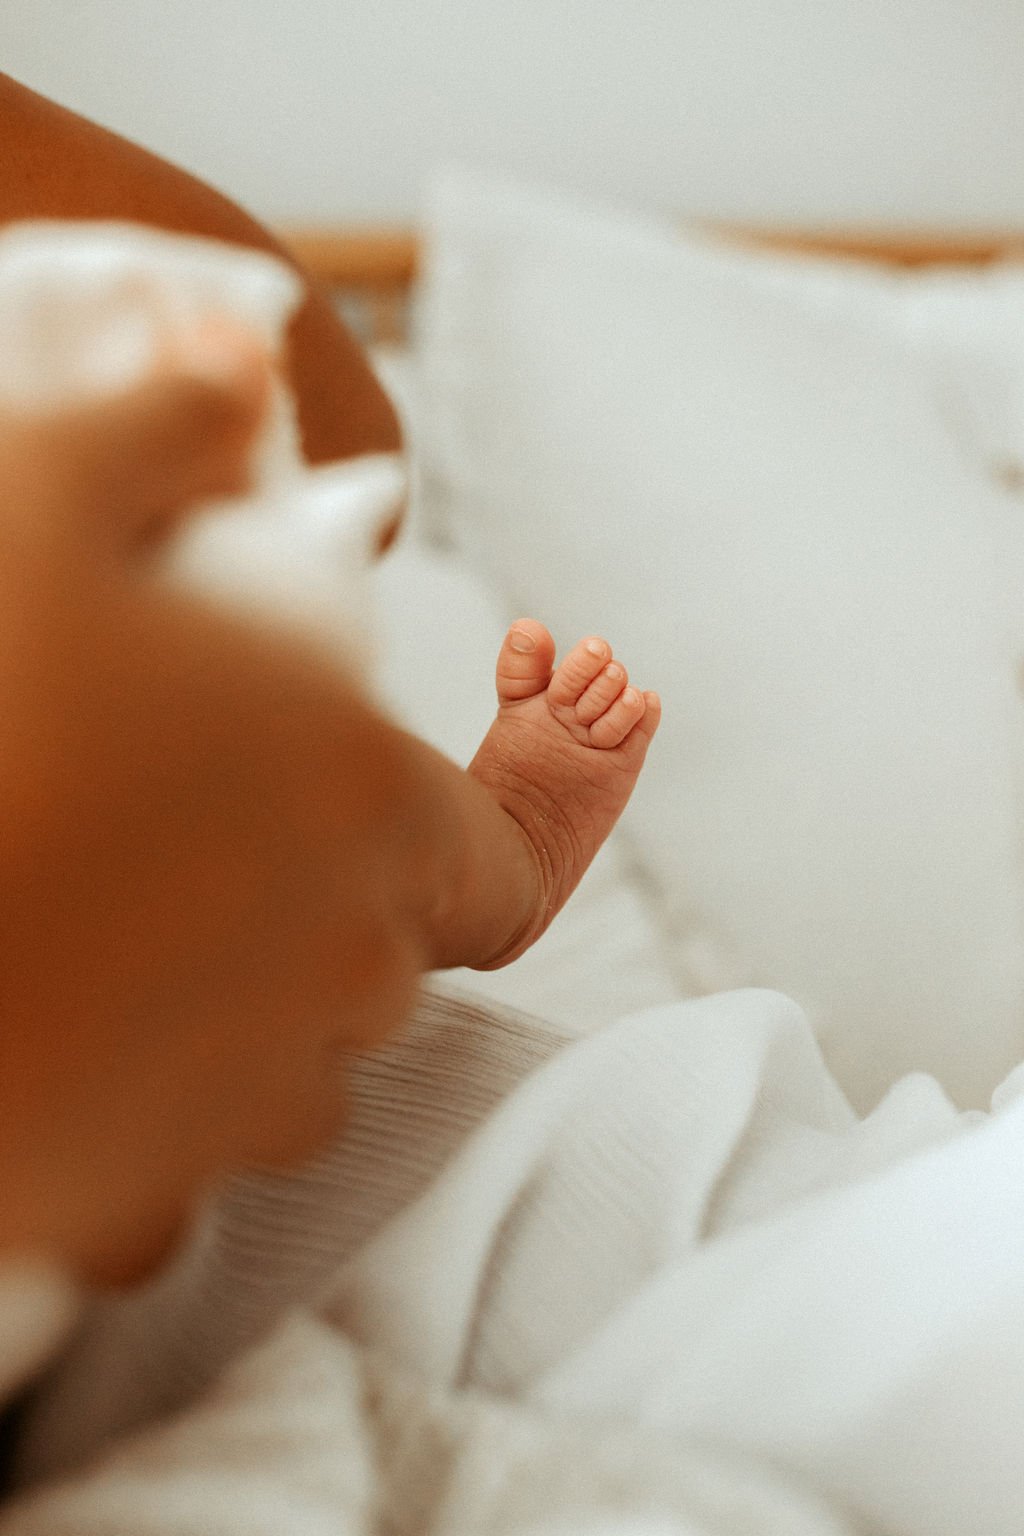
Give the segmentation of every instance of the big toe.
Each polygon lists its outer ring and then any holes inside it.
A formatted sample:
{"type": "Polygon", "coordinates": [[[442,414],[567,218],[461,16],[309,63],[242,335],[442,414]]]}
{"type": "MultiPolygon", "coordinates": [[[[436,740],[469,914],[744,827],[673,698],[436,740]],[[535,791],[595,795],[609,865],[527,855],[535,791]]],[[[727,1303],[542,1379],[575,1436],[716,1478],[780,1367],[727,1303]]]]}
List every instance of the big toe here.
{"type": "Polygon", "coordinates": [[[506,635],[499,653],[496,670],[496,682],[499,704],[516,702],[544,691],[550,682],[554,662],[555,648],[553,637],[544,625],[533,619],[526,618],[515,621],[506,635]]]}

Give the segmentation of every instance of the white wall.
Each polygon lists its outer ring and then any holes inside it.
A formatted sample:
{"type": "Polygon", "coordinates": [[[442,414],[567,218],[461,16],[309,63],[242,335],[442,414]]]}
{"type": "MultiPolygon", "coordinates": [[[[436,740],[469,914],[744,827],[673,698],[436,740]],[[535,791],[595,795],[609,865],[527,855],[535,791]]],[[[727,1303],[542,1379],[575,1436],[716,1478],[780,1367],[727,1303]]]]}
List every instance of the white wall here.
{"type": "Polygon", "coordinates": [[[1024,4],[1019,0],[357,0],[0,0],[0,66],[27,83],[139,139],[209,177],[268,219],[406,219],[415,214],[425,174],[441,159],[535,176],[670,211],[801,221],[991,224],[1024,224],[1024,4]]]}

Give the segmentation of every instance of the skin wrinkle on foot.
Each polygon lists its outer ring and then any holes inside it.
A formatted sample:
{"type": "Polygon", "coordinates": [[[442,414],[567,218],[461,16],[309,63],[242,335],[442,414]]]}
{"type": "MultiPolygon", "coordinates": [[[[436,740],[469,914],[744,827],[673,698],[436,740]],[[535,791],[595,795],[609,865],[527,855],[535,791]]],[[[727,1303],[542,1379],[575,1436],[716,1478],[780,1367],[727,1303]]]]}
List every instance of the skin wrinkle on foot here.
{"type": "Polygon", "coordinates": [[[603,637],[591,635],[579,641],[556,666],[554,640],[544,625],[533,619],[519,619],[508,630],[496,664],[498,714],[468,770],[487,786],[523,829],[534,850],[545,886],[542,915],[498,957],[504,964],[536,940],[570,895],[627,804],[660,720],[660,700],[655,692],[641,692],[629,684],[627,668],[612,658],[612,648],[603,637]],[[580,719],[580,704],[588,694],[590,701],[580,719]],[[593,688],[600,681],[604,686],[595,696],[593,688]]]}

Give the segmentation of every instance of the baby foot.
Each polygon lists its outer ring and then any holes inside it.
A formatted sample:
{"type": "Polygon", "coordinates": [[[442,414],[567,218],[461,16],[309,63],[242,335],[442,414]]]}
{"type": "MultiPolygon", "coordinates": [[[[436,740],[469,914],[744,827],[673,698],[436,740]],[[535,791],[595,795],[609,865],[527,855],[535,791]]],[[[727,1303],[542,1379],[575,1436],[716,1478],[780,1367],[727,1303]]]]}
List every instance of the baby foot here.
{"type": "Polygon", "coordinates": [[[614,658],[609,642],[593,635],[580,641],[555,668],[555,644],[549,631],[534,619],[521,619],[512,626],[499,653],[496,674],[499,712],[468,770],[486,785],[525,832],[541,871],[543,901],[534,926],[491,966],[506,964],[534,942],[569,897],[627,803],[660,720],[659,695],[630,686],[626,668],[614,658]]]}

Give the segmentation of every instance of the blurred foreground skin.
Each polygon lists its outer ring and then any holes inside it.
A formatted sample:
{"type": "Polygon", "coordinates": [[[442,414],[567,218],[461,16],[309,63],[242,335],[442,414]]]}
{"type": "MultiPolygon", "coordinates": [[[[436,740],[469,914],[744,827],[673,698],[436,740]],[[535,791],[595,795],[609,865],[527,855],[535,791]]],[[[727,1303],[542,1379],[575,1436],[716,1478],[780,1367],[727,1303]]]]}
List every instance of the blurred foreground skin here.
{"type": "Polygon", "coordinates": [[[401,781],[401,746],[343,679],[297,647],[249,632],[162,588],[151,577],[149,552],[178,516],[199,497],[244,489],[248,446],[266,404],[268,361],[244,337],[209,331],[184,360],[128,397],[38,420],[0,419],[0,700],[5,728],[0,773],[0,1084],[0,1155],[4,1188],[1,1245],[44,1249],[88,1274],[119,1279],[145,1266],[165,1247],[196,1191],[219,1171],[240,1161],[287,1163],[320,1141],[338,1112],[336,1051],[378,1038],[402,1016],[425,958],[423,937],[398,912],[397,843],[382,834],[383,809],[401,781]]]}
{"type": "MultiPolygon", "coordinates": [[[[196,356],[175,384],[168,378],[114,412],[38,424],[0,421],[0,700],[7,739],[0,765],[4,975],[0,981],[0,1067],[4,1091],[0,1159],[6,1181],[5,1240],[57,1248],[79,1268],[114,1277],[143,1268],[166,1243],[193,1192],[215,1171],[244,1159],[288,1160],[321,1138],[320,1118],[338,1115],[334,1055],[338,990],[345,990],[347,1028],[373,1039],[399,1019],[424,957],[409,932],[394,933],[374,903],[373,877],[388,881],[386,840],[358,851],[362,816],[368,845],[377,831],[372,817],[400,781],[398,739],[341,680],[312,657],[237,629],[147,583],[143,548],[196,498],[243,488],[246,449],[264,405],[267,361],[242,344],[196,356]],[[221,1079],[247,1074],[263,1084],[233,1122],[221,1079]],[[306,1056],[279,1023],[284,1016],[319,1019],[306,1056]],[[207,1028],[212,1017],[237,1023],[233,1053],[207,1028]],[[354,754],[342,812],[335,750],[354,754]],[[196,1118],[194,1145],[178,1123],[183,1091],[196,1118]],[[141,1093],[140,1066],[153,1052],[152,1093],[141,1093]],[[356,912],[341,875],[366,885],[356,912]],[[111,1189],[124,1218],[111,1226],[111,1189]]],[[[184,172],[0,74],[0,224],[30,218],[127,219],[269,251],[288,260],[277,240],[233,203],[184,172]]],[[[305,273],[306,299],[288,328],[286,361],[307,458],[312,464],[401,446],[396,413],[325,295],[305,273]]]]}
{"type": "MultiPolygon", "coordinates": [[[[0,225],[20,219],[45,218],[134,220],[170,231],[209,237],[270,252],[295,265],[277,240],[239,207],[195,178],[124,139],[34,93],[0,73],[0,225]]],[[[329,298],[305,272],[306,298],[288,328],[286,365],[296,397],[304,450],[312,464],[367,453],[394,451],[401,445],[397,416],[361,352],[336,315],[329,298]]]]}

